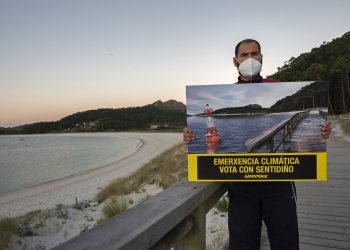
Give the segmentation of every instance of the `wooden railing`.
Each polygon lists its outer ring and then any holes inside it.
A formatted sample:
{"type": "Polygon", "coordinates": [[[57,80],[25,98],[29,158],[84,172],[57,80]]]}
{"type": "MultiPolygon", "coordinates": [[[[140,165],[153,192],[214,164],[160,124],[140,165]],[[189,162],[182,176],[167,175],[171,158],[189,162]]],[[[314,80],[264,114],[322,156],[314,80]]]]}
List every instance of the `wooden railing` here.
{"type": "Polygon", "coordinates": [[[309,111],[302,111],[295,114],[290,118],[284,120],[252,139],[248,139],[245,143],[248,153],[253,152],[259,149],[264,145],[266,145],[266,152],[276,152],[281,145],[286,139],[286,138],[290,137],[292,130],[297,126],[298,122],[306,116],[309,111]],[[274,137],[280,132],[282,133],[279,141],[275,147],[274,143],[274,137]]]}
{"type": "Polygon", "coordinates": [[[139,249],[169,249],[174,246],[180,249],[205,249],[206,229],[206,214],[222,196],[226,192],[226,188],[225,184],[219,183],[193,183],[183,182],[178,185],[170,188],[150,198],[144,202],[114,217],[84,233],[54,248],[64,250],[75,249],[139,249]]]}
{"type": "Polygon", "coordinates": [[[343,128],[344,132],[348,134],[350,134],[350,118],[347,118],[342,115],[339,115],[338,117],[338,121],[343,128]]]}

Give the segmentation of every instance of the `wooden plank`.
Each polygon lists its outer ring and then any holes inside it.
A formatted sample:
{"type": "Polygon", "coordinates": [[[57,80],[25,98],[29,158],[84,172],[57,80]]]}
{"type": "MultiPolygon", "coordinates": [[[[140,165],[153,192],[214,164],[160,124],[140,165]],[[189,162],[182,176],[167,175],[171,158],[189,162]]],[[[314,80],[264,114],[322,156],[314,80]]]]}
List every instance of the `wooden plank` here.
{"type": "MultiPolygon", "coordinates": [[[[350,241],[350,233],[348,229],[348,228],[336,226],[322,225],[322,226],[319,224],[315,224],[303,221],[302,223],[299,223],[299,228],[301,231],[304,230],[311,230],[317,232],[319,232],[328,233],[330,238],[335,238],[334,235],[342,235],[343,241],[344,239],[344,238],[349,241],[350,241]]],[[[321,234],[316,234],[319,235],[321,234]]]]}
{"type": "Polygon", "coordinates": [[[345,220],[341,217],[337,217],[325,215],[305,213],[298,213],[299,222],[302,223],[302,220],[305,218],[309,219],[322,220],[332,223],[338,223],[340,227],[344,223],[349,223],[349,220],[345,220]]]}
{"type": "Polygon", "coordinates": [[[313,203],[320,203],[320,205],[325,204],[327,204],[331,206],[333,205],[338,206],[343,206],[350,207],[350,200],[344,199],[342,197],[338,198],[333,196],[331,198],[327,197],[315,197],[314,195],[310,194],[303,194],[301,197],[299,194],[298,199],[298,204],[305,204],[305,205],[313,203]]]}
{"type": "MultiPolygon", "coordinates": [[[[342,174],[343,178],[342,180],[333,180],[316,182],[298,182],[297,185],[301,187],[325,187],[344,188],[350,188],[350,184],[346,178],[344,178],[344,173],[343,176],[342,174]]],[[[330,177],[333,177],[331,176],[327,175],[330,177]]]]}
{"type": "MultiPolygon", "coordinates": [[[[348,195],[350,190],[350,188],[348,187],[340,187],[322,186],[318,186],[314,185],[316,186],[304,186],[303,188],[303,192],[308,191],[320,192],[320,194],[325,193],[332,194],[332,193],[348,195]]],[[[298,187],[297,191],[300,189],[299,186],[298,187]]]]}
{"type": "Polygon", "coordinates": [[[318,229],[311,229],[307,227],[306,227],[302,224],[300,225],[302,225],[299,229],[300,236],[301,235],[306,236],[308,236],[311,238],[320,238],[324,239],[331,240],[339,241],[348,242],[348,246],[350,247],[350,235],[348,234],[341,233],[335,232],[325,231],[321,231],[317,228],[318,229]]]}
{"type": "Polygon", "coordinates": [[[328,182],[296,183],[299,203],[297,207],[298,211],[298,215],[300,236],[300,249],[350,249],[350,170],[349,166],[350,160],[350,144],[341,139],[332,136],[327,142],[328,156],[328,182]]]}
{"type": "Polygon", "coordinates": [[[350,216],[349,209],[345,207],[335,207],[317,206],[318,205],[315,206],[311,204],[309,205],[299,205],[298,203],[298,206],[297,211],[299,212],[308,211],[306,212],[311,212],[316,214],[320,214],[333,215],[339,217],[350,218],[350,216]]]}
{"type": "Polygon", "coordinates": [[[322,245],[317,244],[317,242],[314,244],[300,243],[300,249],[302,250],[306,249],[304,250],[344,250],[344,248],[332,247],[320,246],[322,245]]]}
{"type": "Polygon", "coordinates": [[[318,201],[310,199],[306,201],[304,200],[302,201],[301,202],[299,198],[298,202],[298,206],[310,206],[311,203],[313,205],[311,206],[326,207],[331,209],[334,208],[340,208],[347,209],[349,212],[350,210],[350,204],[338,203],[334,203],[324,202],[317,200],[318,201]]]}
{"type": "Polygon", "coordinates": [[[325,220],[322,218],[316,219],[318,218],[310,218],[298,216],[300,218],[298,223],[301,225],[305,224],[310,226],[315,225],[316,225],[322,230],[327,230],[331,231],[336,230],[341,230],[345,233],[349,233],[350,231],[350,222],[342,221],[325,220]]]}
{"type": "Polygon", "coordinates": [[[314,245],[306,244],[302,243],[301,245],[300,243],[300,249],[311,250],[344,250],[341,248],[331,247],[327,247],[318,245],[314,245]]]}
{"type": "MultiPolygon", "coordinates": [[[[318,234],[319,235],[317,238],[317,233],[313,234],[309,232],[306,231],[308,230],[301,230],[299,238],[300,245],[300,249],[302,250],[321,249],[350,249],[350,242],[337,239],[322,238],[322,235],[318,234]]],[[[266,230],[262,230],[261,245],[261,250],[270,250],[270,247],[268,238],[266,230]]]]}
{"type": "Polygon", "coordinates": [[[320,237],[311,237],[308,235],[303,235],[302,232],[300,233],[299,242],[302,244],[318,245],[320,246],[329,247],[335,249],[345,249],[349,250],[350,248],[350,242],[346,241],[335,240],[331,239],[327,239],[320,237]]]}
{"type": "MultiPolygon", "coordinates": [[[[328,181],[324,182],[296,182],[298,201],[297,205],[300,239],[300,249],[311,250],[350,249],[350,143],[346,142],[340,138],[332,136],[327,142],[328,154],[328,181]]],[[[266,232],[266,230],[262,231],[262,250],[270,249],[266,232]]]]}
{"type": "MultiPolygon", "coordinates": [[[[348,249],[350,248],[346,248],[348,243],[345,241],[340,241],[332,239],[327,242],[327,239],[318,240],[321,238],[317,237],[312,237],[306,233],[306,235],[302,235],[305,233],[301,231],[300,236],[300,249],[303,250],[321,250],[340,249],[345,250],[343,249],[348,249]]],[[[266,229],[263,228],[262,232],[261,243],[261,250],[270,250],[269,240],[267,234],[266,229]]]]}

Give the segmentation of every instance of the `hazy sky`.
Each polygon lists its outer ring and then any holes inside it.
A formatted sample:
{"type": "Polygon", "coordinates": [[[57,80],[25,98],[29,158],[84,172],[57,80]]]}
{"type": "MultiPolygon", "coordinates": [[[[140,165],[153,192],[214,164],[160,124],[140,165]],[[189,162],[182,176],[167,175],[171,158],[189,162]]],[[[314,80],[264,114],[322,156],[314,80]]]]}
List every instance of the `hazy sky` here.
{"type": "Polygon", "coordinates": [[[100,108],[114,108],[146,105],[160,99],[164,101],[171,99],[185,102],[185,86],[192,84],[219,84],[235,82],[238,74],[232,63],[235,44],[244,38],[254,38],[261,42],[264,58],[262,76],[272,74],[286,61],[319,46],[324,42],[339,37],[350,30],[350,0],[256,0],[246,1],[172,0],[107,1],[101,0],[0,0],[0,126],[12,126],[31,122],[56,120],[75,112],[100,108]]]}
{"type": "Polygon", "coordinates": [[[207,103],[214,110],[230,107],[240,107],[252,104],[258,104],[264,108],[269,108],[279,100],[287,96],[292,95],[303,87],[313,83],[311,82],[285,82],[283,83],[277,83],[247,84],[202,85],[200,86],[197,85],[187,86],[186,90],[187,96],[187,113],[191,115],[202,113],[207,103]]]}

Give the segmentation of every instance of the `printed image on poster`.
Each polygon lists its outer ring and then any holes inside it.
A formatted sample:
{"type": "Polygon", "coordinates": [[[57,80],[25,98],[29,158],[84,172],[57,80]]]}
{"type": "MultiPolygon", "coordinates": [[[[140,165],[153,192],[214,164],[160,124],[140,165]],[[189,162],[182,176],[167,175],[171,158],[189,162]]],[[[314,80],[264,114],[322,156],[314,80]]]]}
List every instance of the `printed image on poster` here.
{"type": "Polygon", "coordinates": [[[322,137],[320,129],[328,114],[328,82],[282,82],[278,83],[203,85],[192,85],[186,87],[187,109],[187,127],[193,132],[195,140],[188,144],[189,174],[189,181],[250,181],[293,180],[326,180],[326,140],[322,137]]]}

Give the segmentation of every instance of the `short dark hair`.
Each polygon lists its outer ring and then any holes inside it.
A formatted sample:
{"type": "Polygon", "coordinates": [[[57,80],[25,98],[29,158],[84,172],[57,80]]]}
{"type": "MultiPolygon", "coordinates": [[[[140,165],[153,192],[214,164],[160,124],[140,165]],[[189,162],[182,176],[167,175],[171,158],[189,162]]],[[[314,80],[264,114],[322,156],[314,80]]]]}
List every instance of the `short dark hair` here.
{"type": "Polygon", "coordinates": [[[259,52],[261,52],[261,47],[258,41],[257,41],[253,39],[245,39],[241,41],[236,45],[235,50],[235,55],[237,58],[239,48],[241,44],[246,43],[256,43],[258,46],[259,52]]]}

